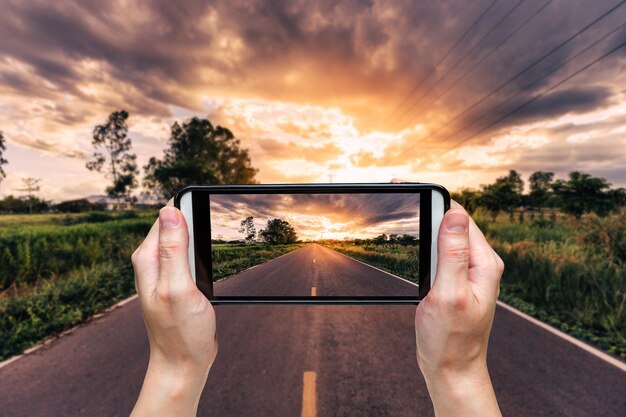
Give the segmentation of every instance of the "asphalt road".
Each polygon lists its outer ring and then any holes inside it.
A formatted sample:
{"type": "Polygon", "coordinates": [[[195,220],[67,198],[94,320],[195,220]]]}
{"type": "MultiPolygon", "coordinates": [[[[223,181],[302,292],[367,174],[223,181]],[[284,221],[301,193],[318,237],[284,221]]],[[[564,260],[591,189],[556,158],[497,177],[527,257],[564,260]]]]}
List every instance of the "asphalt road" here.
{"type": "MultiPolygon", "coordinates": [[[[415,361],[414,306],[217,306],[220,351],[201,400],[199,416],[301,416],[303,403],[310,404],[311,394],[316,401],[316,416],[433,416],[431,404],[415,361]]],[[[138,301],[135,300],[0,369],[0,416],[103,416],[128,415],[140,389],[148,358],[148,343],[138,301]]],[[[489,366],[496,391],[504,416],[626,416],[626,373],[572,344],[502,308],[498,308],[490,342],[489,366]]]]}
{"type": "Polygon", "coordinates": [[[221,296],[310,296],[314,287],[317,296],[418,296],[418,287],[410,282],[364,264],[326,247],[316,244],[310,244],[220,281],[214,287],[214,295],[221,296]]]}

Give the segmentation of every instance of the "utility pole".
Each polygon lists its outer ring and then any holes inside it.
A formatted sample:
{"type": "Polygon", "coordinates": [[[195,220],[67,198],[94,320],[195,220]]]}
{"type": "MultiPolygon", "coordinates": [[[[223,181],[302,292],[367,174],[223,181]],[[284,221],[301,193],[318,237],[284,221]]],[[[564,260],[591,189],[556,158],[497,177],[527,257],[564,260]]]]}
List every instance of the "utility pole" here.
{"type": "Polygon", "coordinates": [[[40,190],[39,184],[41,180],[36,178],[29,177],[22,179],[24,186],[23,188],[15,189],[15,191],[26,192],[28,197],[29,214],[32,214],[33,193],[40,190]]]}

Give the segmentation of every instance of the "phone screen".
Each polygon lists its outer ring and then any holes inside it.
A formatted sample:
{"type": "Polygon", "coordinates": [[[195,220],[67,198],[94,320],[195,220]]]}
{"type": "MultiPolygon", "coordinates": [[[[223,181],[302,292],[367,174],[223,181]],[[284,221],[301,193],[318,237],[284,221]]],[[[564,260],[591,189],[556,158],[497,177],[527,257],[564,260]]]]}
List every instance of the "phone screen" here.
{"type": "Polygon", "coordinates": [[[210,246],[195,249],[210,252],[211,278],[213,283],[212,294],[217,298],[273,298],[314,297],[352,299],[365,298],[418,298],[420,274],[421,209],[421,193],[415,192],[352,193],[295,193],[213,194],[205,196],[204,212],[194,212],[194,221],[203,216],[201,223],[210,225],[210,230],[195,230],[195,234],[210,233],[210,246]]]}

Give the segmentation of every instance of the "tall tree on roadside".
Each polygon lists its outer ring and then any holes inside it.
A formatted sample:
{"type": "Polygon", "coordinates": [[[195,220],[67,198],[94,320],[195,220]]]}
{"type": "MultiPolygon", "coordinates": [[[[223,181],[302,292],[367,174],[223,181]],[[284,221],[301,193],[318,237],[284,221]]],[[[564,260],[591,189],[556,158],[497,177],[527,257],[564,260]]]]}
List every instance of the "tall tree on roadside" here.
{"type": "Polygon", "coordinates": [[[251,243],[255,241],[256,235],[256,231],[253,220],[254,220],[252,216],[248,216],[247,218],[241,221],[240,226],[239,232],[245,235],[245,239],[246,243],[251,243]]]}
{"type": "Polygon", "coordinates": [[[530,206],[537,209],[541,212],[543,207],[549,205],[552,193],[551,187],[554,177],[554,172],[537,171],[529,176],[529,185],[530,189],[529,196],[529,200],[530,206]]]}
{"type": "Polygon", "coordinates": [[[172,125],[169,143],[169,149],[165,149],[163,160],[152,157],[144,168],[145,172],[144,186],[165,199],[169,199],[182,187],[192,184],[245,184],[254,183],[257,170],[251,166],[251,162],[247,149],[240,149],[240,143],[229,129],[219,126],[214,127],[209,120],[194,117],[181,125],[177,121],[172,125]]]}
{"type": "Polygon", "coordinates": [[[611,212],[626,204],[626,192],[623,188],[615,189],[610,189],[610,185],[605,178],[598,177],[594,177],[589,174],[574,171],[569,173],[569,180],[557,180],[552,184],[552,188],[556,197],[556,202],[559,208],[566,213],[579,218],[585,213],[594,212],[600,216],[606,216],[611,212]]]}
{"type": "Polygon", "coordinates": [[[514,170],[510,170],[508,175],[497,178],[493,184],[483,185],[481,194],[478,200],[480,205],[490,212],[493,221],[495,221],[497,215],[501,210],[510,213],[521,204],[524,184],[520,174],[514,170]]]}
{"type": "Polygon", "coordinates": [[[6,150],[5,139],[2,131],[0,131],[0,185],[5,178],[6,178],[6,174],[3,168],[3,165],[5,165],[9,162],[4,158],[4,151],[6,150]]]}
{"type": "Polygon", "coordinates": [[[268,220],[266,228],[259,231],[259,236],[266,244],[291,244],[297,242],[297,234],[294,228],[286,221],[277,218],[270,220],[268,220]]]}
{"type": "Polygon", "coordinates": [[[129,116],[128,112],[121,110],[110,114],[106,123],[94,126],[92,144],[96,150],[93,155],[93,159],[85,165],[90,170],[100,172],[105,171],[105,175],[112,180],[112,184],[105,189],[110,198],[115,198],[119,204],[122,198],[129,203],[133,201],[131,193],[137,186],[137,178],[138,172],[135,154],[130,152],[132,145],[131,140],[128,136],[127,120],[129,116]],[[104,152],[100,152],[99,148],[104,148],[104,152]]]}

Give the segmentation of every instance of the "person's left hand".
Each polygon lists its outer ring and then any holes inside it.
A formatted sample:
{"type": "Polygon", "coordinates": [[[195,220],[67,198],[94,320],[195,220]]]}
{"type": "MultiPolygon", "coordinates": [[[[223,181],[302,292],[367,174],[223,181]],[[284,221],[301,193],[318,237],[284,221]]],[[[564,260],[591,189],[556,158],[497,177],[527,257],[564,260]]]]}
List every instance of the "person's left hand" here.
{"type": "Polygon", "coordinates": [[[217,355],[216,323],[214,308],[193,282],[188,260],[188,248],[189,240],[186,222],[181,212],[170,204],[160,211],[158,220],[153,226],[145,240],[132,255],[132,261],[135,272],[135,282],[149,339],[150,357],[148,369],[141,393],[133,412],[132,416],[195,415],[199,398],[211,367],[217,355]]]}

